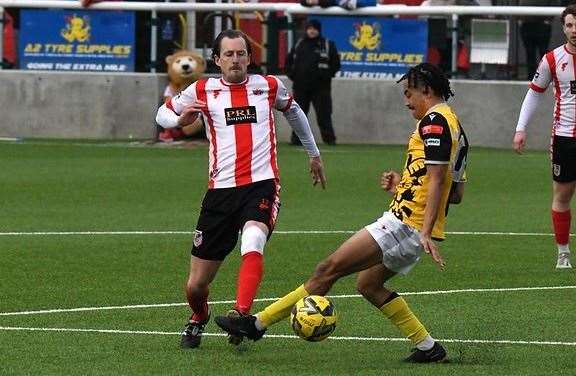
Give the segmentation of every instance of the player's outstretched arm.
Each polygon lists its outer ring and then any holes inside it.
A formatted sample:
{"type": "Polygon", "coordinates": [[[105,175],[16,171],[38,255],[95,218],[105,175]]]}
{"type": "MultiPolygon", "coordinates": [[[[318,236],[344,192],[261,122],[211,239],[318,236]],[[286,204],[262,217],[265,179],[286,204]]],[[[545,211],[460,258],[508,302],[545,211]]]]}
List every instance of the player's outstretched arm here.
{"type": "Polygon", "coordinates": [[[390,170],[391,171],[386,171],[382,173],[380,183],[383,190],[391,194],[395,194],[397,185],[399,184],[401,179],[401,175],[396,171],[390,170]]]}

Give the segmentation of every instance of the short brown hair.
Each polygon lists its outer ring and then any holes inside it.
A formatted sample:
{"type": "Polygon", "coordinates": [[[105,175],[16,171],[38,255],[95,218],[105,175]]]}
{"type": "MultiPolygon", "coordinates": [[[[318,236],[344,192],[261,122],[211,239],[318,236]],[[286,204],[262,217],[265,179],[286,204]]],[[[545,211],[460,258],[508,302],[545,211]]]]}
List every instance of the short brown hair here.
{"type": "Polygon", "coordinates": [[[230,39],[243,38],[245,42],[247,50],[248,55],[252,55],[252,50],[250,42],[246,34],[239,30],[228,29],[223,31],[218,35],[214,41],[212,48],[212,60],[216,57],[220,57],[221,49],[221,41],[226,37],[230,39]]]}
{"type": "Polygon", "coordinates": [[[576,4],[569,4],[564,10],[561,15],[561,19],[562,25],[564,25],[566,16],[569,15],[573,15],[576,19],[576,4]]]}

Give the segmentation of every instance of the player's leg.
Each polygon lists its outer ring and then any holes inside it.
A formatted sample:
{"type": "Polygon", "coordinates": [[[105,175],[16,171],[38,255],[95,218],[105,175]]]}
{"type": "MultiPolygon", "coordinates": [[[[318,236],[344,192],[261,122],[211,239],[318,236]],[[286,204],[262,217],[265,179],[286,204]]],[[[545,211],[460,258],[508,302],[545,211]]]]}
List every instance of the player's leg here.
{"type": "Polygon", "coordinates": [[[333,253],[317,265],[311,277],[304,284],[267,307],[262,311],[257,314],[258,319],[257,322],[260,329],[263,329],[289,316],[292,307],[297,301],[306,296],[311,295],[325,295],[339,278],[368,268],[381,262],[381,253],[377,243],[372,238],[366,230],[362,229],[347,240],[333,253]]]}
{"type": "Polygon", "coordinates": [[[381,262],[382,254],[379,246],[366,229],[362,229],[341,245],[335,252],[319,263],[310,279],[302,285],[270,305],[256,315],[248,316],[235,320],[231,320],[225,317],[217,317],[215,321],[221,328],[230,333],[238,335],[243,335],[254,340],[260,339],[264,333],[267,327],[289,316],[292,307],[298,300],[309,295],[325,295],[335,282],[342,277],[368,268],[381,262]]]}
{"type": "Polygon", "coordinates": [[[189,276],[185,288],[186,295],[188,303],[192,311],[192,313],[182,333],[181,342],[181,347],[186,348],[195,348],[199,346],[204,328],[208,321],[210,315],[207,301],[209,293],[209,286],[215,277],[222,262],[218,261],[201,259],[195,256],[191,256],[189,276]]]}
{"type": "MultiPolygon", "coordinates": [[[[241,261],[238,273],[235,306],[226,313],[229,318],[237,318],[249,314],[263,276],[264,270],[263,255],[264,247],[267,241],[268,229],[264,223],[253,221],[248,221],[243,227],[241,239],[241,261]]],[[[228,342],[234,345],[239,345],[243,340],[242,336],[229,335],[228,342]]]]}
{"type": "Polygon", "coordinates": [[[268,233],[268,229],[264,223],[253,221],[247,221],[243,228],[241,238],[241,262],[238,274],[236,302],[235,309],[241,314],[248,314],[251,308],[263,275],[263,255],[268,233]]]}
{"type": "Polygon", "coordinates": [[[417,350],[406,360],[413,362],[433,362],[443,360],[446,355],[444,348],[432,338],[424,326],[417,317],[411,310],[405,300],[397,293],[387,289],[384,285],[386,281],[393,277],[397,273],[388,269],[383,264],[379,264],[359,273],[357,280],[357,288],[358,292],[385,315],[395,327],[396,326],[403,335],[410,340],[417,350]]]}
{"type": "Polygon", "coordinates": [[[570,259],[569,237],[571,226],[571,214],[570,203],[575,191],[576,184],[575,182],[563,183],[554,181],[553,184],[553,189],[552,212],[551,212],[554,231],[558,252],[558,258],[556,268],[559,269],[571,268],[570,259]]]}
{"type": "Polygon", "coordinates": [[[236,304],[235,309],[242,314],[248,314],[251,308],[263,275],[263,261],[264,249],[268,239],[272,234],[280,208],[280,186],[276,180],[266,180],[254,184],[245,190],[242,200],[239,226],[242,230],[240,248],[242,259],[238,274],[236,304]]]}
{"type": "Polygon", "coordinates": [[[420,235],[416,230],[400,221],[392,213],[387,212],[375,222],[365,227],[370,234],[380,246],[382,259],[381,263],[359,273],[357,280],[357,289],[366,299],[376,307],[413,343],[416,348],[415,352],[406,360],[412,362],[433,362],[443,360],[447,353],[440,344],[435,342],[423,325],[410,309],[404,299],[395,292],[390,291],[384,286],[385,282],[398,273],[405,275],[417,264],[423,252],[423,248],[420,241],[420,235]]]}
{"type": "Polygon", "coordinates": [[[553,195],[552,202],[551,213],[556,243],[558,250],[558,256],[556,268],[561,269],[571,268],[570,260],[569,237],[571,226],[571,214],[570,203],[575,191],[576,183],[576,167],[574,161],[576,161],[576,144],[573,140],[566,137],[560,137],[556,136],[553,138],[552,151],[553,195]]]}
{"type": "Polygon", "coordinates": [[[235,246],[238,236],[238,229],[234,224],[238,193],[236,189],[223,190],[215,189],[207,192],[202,203],[202,207],[194,235],[189,275],[185,289],[188,302],[192,310],[192,314],[182,334],[181,347],[188,348],[194,348],[199,346],[204,328],[209,319],[208,303],[209,286],[215,277],[222,262],[235,246]]]}
{"type": "MultiPolygon", "coordinates": [[[[241,261],[237,280],[236,303],[233,309],[229,310],[227,314],[227,318],[238,318],[249,314],[264,273],[264,265],[263,261],[264,249],[268,239],[271,235],[278,215],[280,204],[279,192],[281,188],[276,180],[267,180],[252,185],[243,190],[241,209],[239,216],[240,220],[238,224],[242,230],[240,252],[241,250],[241,261]]],[[[235,345],[241,344],[243,336],[229,335],[228,342],[235,345]]]]}

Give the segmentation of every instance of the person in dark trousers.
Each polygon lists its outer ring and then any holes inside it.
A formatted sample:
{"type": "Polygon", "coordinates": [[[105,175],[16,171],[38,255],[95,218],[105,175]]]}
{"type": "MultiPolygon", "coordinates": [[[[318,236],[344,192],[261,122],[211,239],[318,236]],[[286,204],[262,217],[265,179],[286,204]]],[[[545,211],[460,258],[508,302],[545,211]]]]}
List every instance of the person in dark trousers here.
{"type": "MultiPolygon", "coordinates": [[[[322,37],[320,21],[310,19],[306,24],[304,37],[297,42],[288,55],[286,61],[286,69],[287,75],[293,82],[294,99],[307,115],[311,102],[314,107],[323,142],[330,145],[336,145],[336,136],[333,128],[332,119],[331,81],[335,74],[340,68],[340,58],[334,42],[322,37]]],[[[294,145],[300,145],[300,141],[293,131],[290,142],[294,145]]]]}
{"type": "MultiPolygon", "coordinates": [[[[552,17],[532,16],[528,16],[521,19],[520,29],[520,33],[526,56],[527,78],[531,80],[537,70],[539,61],[548,51],[548,47],[552,33],[552,17]]],[[[560,6],[560,0],[520,0],[518,5],[525,6],[560,6]]]]}

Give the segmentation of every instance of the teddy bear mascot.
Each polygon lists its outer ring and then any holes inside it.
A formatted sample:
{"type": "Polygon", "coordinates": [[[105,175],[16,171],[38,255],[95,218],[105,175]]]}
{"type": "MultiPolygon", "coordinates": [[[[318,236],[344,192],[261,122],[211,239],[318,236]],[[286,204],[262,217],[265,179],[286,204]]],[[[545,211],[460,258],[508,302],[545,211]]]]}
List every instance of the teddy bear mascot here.
{"type": "MultiPolygon", "coordinates": [[[[206,63],[204,59],[196,53],[186,50],[182,50],[166,57],[165,61],[167,65],[168,79],[168,84],[165,90],[163,100],[165,102],[182,91],[200,78],[206,69],[206,63]]],[[[158,134],[157,141],[164,142],[169,142],[183,140],[199,133],[203,128],[203,122],[199,116],[193,123],[178,128],[164,129],[158,126],[158,134]]]]}

